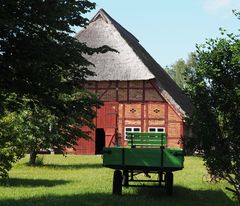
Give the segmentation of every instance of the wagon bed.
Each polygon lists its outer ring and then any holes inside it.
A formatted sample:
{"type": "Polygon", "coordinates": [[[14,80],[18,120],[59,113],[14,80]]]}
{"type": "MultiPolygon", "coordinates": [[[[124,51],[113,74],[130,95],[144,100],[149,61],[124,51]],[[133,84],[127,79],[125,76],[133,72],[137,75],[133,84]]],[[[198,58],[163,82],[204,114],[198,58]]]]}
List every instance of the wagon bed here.
{"type": "Polygon", "coordinates": [[[106,168],[107,167],[114,169],[122,169],[135,170],[156,171],[175,171],[183,169],[183,160],[182,149],[174,148],[163,148],[165,149],[157,148],[125,148],[117,147],[115,148],[104,148],[103,153],[104,153],[103,164],[106,168]]]}
{"type": "Polygon", "coordinates": [[[113,180],[113,194],[121,194],[122,190],[122,186],[137,186],[135,185],[130,185],[129,182],[143,181],[144,182],[158,182],[160,187],[164,184],[167,194],[171,195],[173,190],[173,176],[172,172],[183,169],[184,156],[182,148],[166,148],[167,144],[166,133],[144,133],[136,132],[132,133],[127,133],[128,147],[112,147],[103,149],[103,166],[114,169],[115,170],[113,180]],[[135,180],[134,177],[141,173],[143,173],[150,177],[149,173],[158,173],[158,180],[135,180]]]}

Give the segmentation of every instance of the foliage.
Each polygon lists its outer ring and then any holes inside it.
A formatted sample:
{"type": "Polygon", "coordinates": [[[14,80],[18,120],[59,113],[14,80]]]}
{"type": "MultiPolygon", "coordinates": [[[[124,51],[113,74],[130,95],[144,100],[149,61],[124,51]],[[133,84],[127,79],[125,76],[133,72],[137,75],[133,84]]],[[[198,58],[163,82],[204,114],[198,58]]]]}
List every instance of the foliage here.
{"type": "MultiPolygon", "coordinates": [[[[207,40],[205,44],[199,45],[197,47],[196,56],[196,67],[188,71],[189,79],[187,86],[187,91],[191,98],[195,108],[192,118],[193,128],[194,133],[198,137],[201,146],[204,151],[204,160],[207,167],[212,174],[225,178],[234,188],[240,203],[240,135],[239,131],[240,113],[240,41],[239,36],[231,34],[225,34],[227,35],[220,38],[207,40]]],[[[221,30],[224,36],[225,31],[221,30]]]]}
{"type": "Polygon", "coordinates": [[[21,116],[14,112],[10,113],[8,113],[2,116],[0,120],[0,137],[1,135],[0,142],[0,177],[4,177],[5,179],[8,175],[8,171],[12,168],[11,162],[15,162],[24,156],[24,152],[26,148],[24,148],[24,142],[25,132],[23,128],[20,126],[24,124],[23,118],[22,120],[21,116]]]}
{"type": "MultiPolygon", "coordinates": [[[[15,205],[28,206],[56,205],[60,206],[77,205],[90,205],[101,206],[109,204],[119,206],[125,205],[130,206],[136,205],[141,206],[149,205],[154,206],[162,205],[167,206],[177,205],[178,206],[217,206],[221,205],[228,206],[234,206],[235,201],[231,199],[231,193],[224,189],[228,185],[224,180],[217,184],[210,184],[202,181],[202,177],[206,172],[201,158],[193,157],[185,157],[184,168],[182,171],[174,172],[174,192],[172,197],[165,196],[164,188],[154,187],[156,188],[138,187],[124,187],[122,197],[112,195],[112,183],[113,169],[102,168],[102,158],[99,156],[91,156],[87,155],[83,156],[69,155],[65,157],[61,155],[44,155],[44,165],[40,167],[29,167],[27,163],[27,157],[23,159],[14,166],[10,173],[10,177],[6,186],[0,184],[0,205],[9,206],[15,205]]],[[[152,177],[157,176],[157,174],[151,174],[152,177]]]]}
{"type": "Polygon", "coordinates": [[[190,53],[187,60],[186,61],[182,59],[178,59],[174,64],[169,67],[167,67],[165,68],[167,72],[178,85],[181,89],[184,89],[186,85],[186,82],[188,78],[186,73],[188,69],[194,67],[195,61],[194,57],[194,53],[190,53]]]}
{"type": "MultiPolygon", "coordinates": [[[[10,130],[0,127],[7,133],[1,134],[0,138],[2,143],[1,148],[8,148],[8,140],[14,140],[10,143],[16,147],[14,138],[25,138],[30,141],[26,144],[30,149],[37,152],[40,147],[47,148],[50,146],[56,146],[61,148],[75,144],[76,138],[81,137],[87,138],[87,135],[82,132],[80,128],[85,125],[91,128],[94,126],[91,120],[95,115],[94,108],[99,106],[100,103],[95,96],[85,91],[82,87],[87,76],[94,75],[88,68],[91,63],[86,60],[85,56],[97,53],[102,53],[112,50],[108,47],[104,45],[99,48],[90,48],[84,43],[77,41],[73,36],[74,33],[72,29],[75,26],[85,27],[88,23],[88,20],[82,16],[94,8],[95,4],[85,0],[54,1],[34,0],[10,1],[0,0],[0,101],[0,119],[8,125],[7,121],[14,124],[10,130]],[[14,127],[26,128],[24,135],[17,132],[15,137],[11,137],[15,133],[14,127]],[[13,116],[14,122],[4,119],[7,116],[13,116]]],[[[11,159],[15,161],[19,155],[11,159]]]]}

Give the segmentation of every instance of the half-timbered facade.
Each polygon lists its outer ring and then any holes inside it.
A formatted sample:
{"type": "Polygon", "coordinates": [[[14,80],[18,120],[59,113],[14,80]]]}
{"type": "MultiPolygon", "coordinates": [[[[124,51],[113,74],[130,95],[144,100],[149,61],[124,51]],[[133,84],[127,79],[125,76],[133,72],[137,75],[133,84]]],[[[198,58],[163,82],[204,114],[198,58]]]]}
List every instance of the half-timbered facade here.
{"type": "Polygon", "coordinates": [[[119,52],[108,52],[104,54],[94,54],[86,58],[96,66],[90,68],[96,75],[88,78],[85,88],[96,94],[105,103],[101,108],[97,109],[97,117],[93,120],[96,126],[96,130],[88,131],[92,139],[88,141],[80,138],[75,149],[75,154],[99,154],[104,146],[126,145],[126,133],[131,131],[146,132],[167,132],[167,145],[170,147],[180,147],[180,139],[184,133],[184,119],[187,113],[192,109],[188,99],[176,84],[153,58],[147,52],[140,44],[138,40],[105,12],[102,8],[91,21],[88,27],[77,34],[76,37],[80,42],[86,42],[89,47],[98,47],[103,45],[107,45],[119,52]]]}

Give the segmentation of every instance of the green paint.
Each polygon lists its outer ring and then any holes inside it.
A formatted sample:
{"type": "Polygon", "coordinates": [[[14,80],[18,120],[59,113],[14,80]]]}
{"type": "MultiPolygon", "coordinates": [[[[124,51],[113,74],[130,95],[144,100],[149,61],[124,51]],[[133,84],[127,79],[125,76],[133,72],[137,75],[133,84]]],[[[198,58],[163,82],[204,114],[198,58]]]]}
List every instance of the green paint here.
{"type": "Polygon", "coordinates": [[[151,132],[147,133],[141,132],[130,132],[127,134],[128,144],[132,148],[126,147],[120,147],[104,148],[103,153],[104,154],[103,159],[103,165],[106,167],[124,169],[124,167],[138,167],[139,169],[144,168],[154,168],[158,170],[173,170],[173,171],[182,169],[184,160],[183,150],[179,148],[165,148],[166,144],[166,133],[159,133],[151,132]],[[145,148],[141,147],[135,148],[137,146],[145,146],[145,148]],[[151,148],[148,147],[151,146],[151,148]],[[158,146],[158,148],[155,147],[158,146]]]}
{"type": "Polygon", "coordinates": [[[131,146],[166,146],[166,133],[154,132],[129,132],[127,133],[128,145],[131,146]]]}
{"type": "Polygon", "coordinates": [[[114,165],[122,167],[126,166],[151,167],[156,167],[160,169],[169,168],[173,168],[173,170],[179,170],[183,168],[183,164],[184,158],[182,149],[168,148],[163,149],[163,165],[161,165],[161,149],[159,148],[127,148],[118,147],[114,148],[104,148],[103,165],[107,167],[110,165],[114,165]]]}

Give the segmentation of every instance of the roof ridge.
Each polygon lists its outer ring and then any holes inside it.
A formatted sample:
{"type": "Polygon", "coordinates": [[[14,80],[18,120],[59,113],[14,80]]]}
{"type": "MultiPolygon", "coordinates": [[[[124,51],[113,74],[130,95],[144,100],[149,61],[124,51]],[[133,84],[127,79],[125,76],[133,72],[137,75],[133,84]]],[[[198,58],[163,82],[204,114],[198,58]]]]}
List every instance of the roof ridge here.
{"type": "Polygon", "coordinates": [[[134,40],[138,42],[140,41],[131,33],[127,30],[120,24],[114,19],[102,8],[97,12],[97,14],[88,22],[91,23],[97,20],[99,17],[100,16],[106,21],[104,22],[111,23],[121,34],[122,30],[123,30],[125,34],[132,38],[134,40]]]}
{"type": "Polygon", "coordinates": [[[97,20],[99,17],[100,15],[107,23],[111,22],[109,18],[108,19],[109,14],[108,16],[105,10],[101,8],[94,16],[89,22],[89,24],[97,20]]]}

